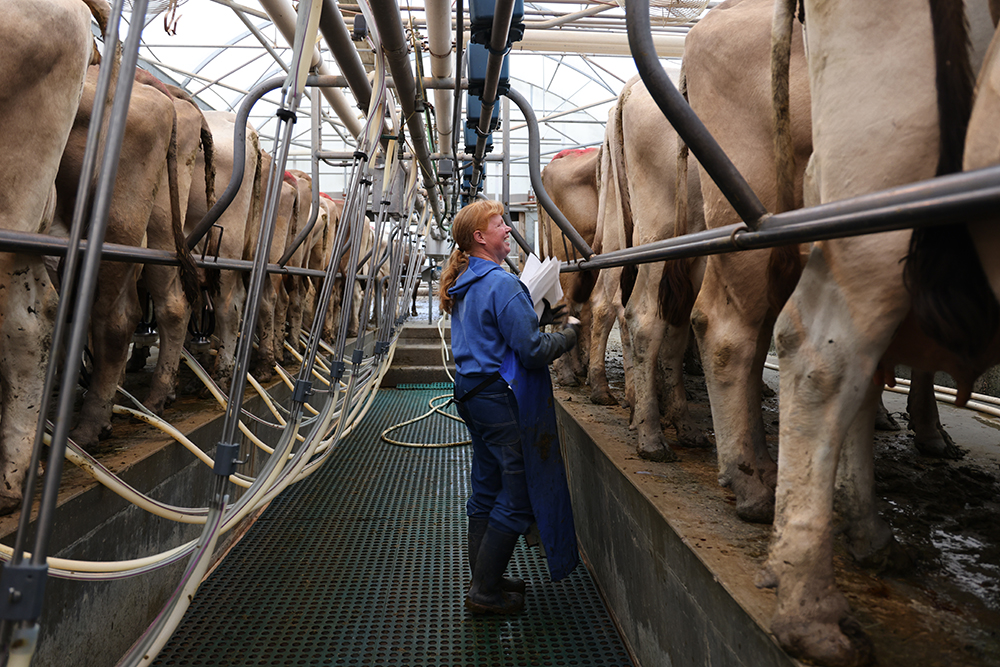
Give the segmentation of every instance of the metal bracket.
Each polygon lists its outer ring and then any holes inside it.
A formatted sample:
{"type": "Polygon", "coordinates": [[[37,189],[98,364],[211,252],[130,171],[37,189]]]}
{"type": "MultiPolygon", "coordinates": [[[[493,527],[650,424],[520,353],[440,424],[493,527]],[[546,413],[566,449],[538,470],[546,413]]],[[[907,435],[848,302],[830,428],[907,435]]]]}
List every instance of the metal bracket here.
{"type": "Polygon", "coordinates": [[[346,369],[346,364],[342,361],[334,361],[331,365],[331,377],[336,380],[340,380],[342,377],[346,369]]]}
{"type": "Polygon", "coordinates": [[[296,380],[293,391],[292,400],[298,403],[305,403],[312,394],[312,382],[301,380],[296,380]]]}
{"type": "Polygon", "coordinates": [[[241,461],[237,458],[240,445],[236,443],[219,443],[216,450],[215,461],[213,469],[214,473],[220,476],[227,477],[235,472],[237,465],[241,465],[247,462],[247,460],[241,461]]]}
{"type": "Polygon", "coordinates": [[[381,355],[388,351],[391,346],[388,342],[384,341],[380,341],[376,343],[374,351],[376,355],[381,355]]]}
{"type": "Polygon", "coordinates": [[[352,356],[352,364],[359,365],[364,359],[364,351],[360,349],[355,349],[352,356]]]}
{"type": "Polygon", "coordinates": [[[35,620],[41,617],[43,600],[48,568],[47,564],[37,565],[22,562],[16,565],[6,563],[0,575],[0,616],[3,620],[20,621],[35,620]]]}

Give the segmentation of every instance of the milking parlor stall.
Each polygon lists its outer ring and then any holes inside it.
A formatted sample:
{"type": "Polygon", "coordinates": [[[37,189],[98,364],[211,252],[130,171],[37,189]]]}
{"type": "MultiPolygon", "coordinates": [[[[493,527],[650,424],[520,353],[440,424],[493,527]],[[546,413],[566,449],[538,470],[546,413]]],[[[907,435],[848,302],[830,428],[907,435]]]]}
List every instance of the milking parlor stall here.
{"type": "Polygon", "coordinates": [[[654,0],[650,3],[561,0],[357,0],[0,0],[0,184],[0,640],[6,665],[713,665],[1000,665],[1000,384],[993,366],[1000,361],[1000,63],[995,2],[900,0],[890,8],[857,0],[654,0]],[[520,415],[555,409],[559,437],[524,441],[524,458],[544,462],[574,519],[561,525],[572,559],[548,542],[543,518],[516,543],[505,572],[524,583],[517,614],[474,614],[466,607],[475,555],[466,515],[474,448],[453,399],[452,319],[441,307],[439,281],[453,249],[452,224],[461,208],[481,198],[501,201],[512,247],[500,268],[518,276],[549,333],[579,319],[578,343],[541,373],[547,398],[520,415]]]}

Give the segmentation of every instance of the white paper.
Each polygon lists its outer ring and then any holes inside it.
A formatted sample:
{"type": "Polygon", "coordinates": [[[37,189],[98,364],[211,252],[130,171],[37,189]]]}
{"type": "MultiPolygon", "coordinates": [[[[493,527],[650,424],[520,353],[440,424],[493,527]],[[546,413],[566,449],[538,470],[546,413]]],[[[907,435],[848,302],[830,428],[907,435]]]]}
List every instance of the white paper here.
{"type": "Polygon", "coordinates": [[[540,318],[544,310],[543,299],[547,300],[553,307],[562,297],[563,293],[559,279],[560,260],[550,257],[541,262],[536,255],[530,254],[527,259],[520,275],[520,280],[528,288],[536,314],[540,318]]]}

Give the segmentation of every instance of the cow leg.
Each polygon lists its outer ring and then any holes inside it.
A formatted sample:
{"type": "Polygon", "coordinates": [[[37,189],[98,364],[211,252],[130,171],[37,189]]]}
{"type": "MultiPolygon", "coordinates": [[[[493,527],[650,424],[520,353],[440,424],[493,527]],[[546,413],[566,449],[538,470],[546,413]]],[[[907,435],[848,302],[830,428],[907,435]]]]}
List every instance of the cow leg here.
{"type": "Polygon", "coordinates": [[[863,565],[883,569],[888,566],[898,569],[907,565],[908,559],[894,538],[889,526],[879,515],[876,505],[874,467],[874,416],[882,389],[871,382],[857,415],[847,432],[837,471],[835,507],[845,526],[848,548],[854,559],[863,565]]]}
{"type": "Polygon", "coordinates": [[[691,321],[702,355],[705,380],[711,404],[718,456],[720,486],[731,488],[737,499],[737,515],[745,521],[766,523],[772,521],[776,467],[766,448],[762,411],[761,378],[769,344],[770,327],[766,321],[766,305],[745,309],[743,313],[734,312],[715,272],[707,271],[704,284],[694,306],[691,321]]]}
{"type": "Polygon", "coordinates": [[[238,333],[242,314],[246,299],[246,294],[242,277],[232,270],[221,273],[219,294],[215,302],[216,322],[216,337],[220,340],[213,377],[216,382],[224,391],[228,391],[235,367],[235,354],[238,341],[238,333]]]}
{"type": "MultiPolygon", "coordinates": [[[[830,665],[862,665],[869,661],[871,646],[858,625],[850,617],[847,601],[836,586],[833,569],[833,503],[837,467],[849,428],[854,429],[850,445],[860,457],[870,456],[870,445],[859,446],[859,440],[872,436],[867,421],[873,417],[875,396],[870,388],[877,364],[910,304],[900,279],[898,285],[860,279],[845,285],[834,280],[848,274],[844,257],[852,258],[852,266],[873,266],[886,256],[884,247],[866,255],[864,243],[852,239],[815,248],[798,286],[778,319],[775,330],[780,366],[780,442],[774,533],[767,564],[758,581],[763,586],[778,586],[778,595],[772,630],[782,645],[791,655],[830,665]],[[869,303],[861,321],[852,320],[851,303],[869,303]]],[[[878,528],[872,523],[851,535],[857,549],[867,536],[873,546],[879,541],[878,528]]],[[[871,474],[854,462],[843,477],[859,485],[867,484],[871,474]]],[[[868,492],[863,489],[854,496],[854,513],[870,515],[868,492]]]]}
{"type": "Polygon", "coordinates": [[[660,393],[660,407],[664,422],[673,426],[677,434],[678,443],[685,447],[706,448],[711,446],[710,442],[691,416],[688,406],[684,383],[684,356],[687,348],[690,330],[690,326],[686,324],[680,327],[667,324],[661,348],[659,362],[661,382],[660,393]]]}
{"type": "Polygon", "coordinates": [[[909,415],[910,427],[914,432],[914,445],[919,452],[927,456],[949,459],[960,459],[964,454],[941,425],[933,387],[934,374],[932,372],[918,371],[914,369],[907,401],[907,411],[909,415]]]}
{"type": "Polygon", "coordinates": [[[91,337],[93,344],[94,369],[90,387],[84,399],[77,426],[70,435],[76,443],[87,449],[94,449],[99,439],[109,438],[111,431],[111,417],[118,386],[123,377],[127,359],[128,347],[140,315],[136,286],[136,266],[117,263],[108,263],[101,267],[97,282],[105,291],[98,291],[93,305],[91,319],[91,337]]]}
{"type": "Polygon", "coordinates": [[[39,407],[41,403],[57,298],[41,259],[6,255],[13,258],[10,273],[6,274],[8,288],[2,330],[4,344],[0,350],[0,389],[3,399],[0,406],[0,514],[8,514],[21,506],[23,481],[29,466],[36,432],[39,407]]]}
{"type": "Polygon", "coordinates": [[[275,318],[277,291],[276,283],[282,278],[278,275],[271,275],[264,281],[258,317],[258,336],[259,340],[254,368],[254,374],[260,382],[269,380],[274,376],[275,356],[275,318]]]}
{"type": "Polygon", "coordinates": [[[678,456],[667,446],[660,427],[656,371],[660,345],[666,328],[664,321],[656,316],[655,310],[650,312],[646,291],[638,289],[640,285],[652,284],[652,280],[643,280],[650,267],[645,265],[640,267],[637,287],[625,308],[625,320],[629,336],[622,335],[623,348],[631,348],[633,363],[632,375],[634,395],[630,402],[632,415],[631,423],[637,431],[637,453],[642,458],[658,461],[676,461],[678,456]]]}
{"type": "Polygon", "coordinates": [[[159,335],[159,353],[151,381],[148,397],[143,404],[155,414],[162,415],[165,406],[176,398],[176,382],[181,353],[186,333],[186,326],[191,314],[191,309],[184,295],[179,272],[176,268],[163,266],[149,265],[144,270],[149,291],[153,296],[159,335]]]}
{"type": "MultiPolygon", "coordinates": [[[[608,338],[615,322],[618,300],[617,296],[621,269],[615,268],[603,271],[594,292],[592,303],[592,312],[593,320],[590,345],[590,364],[588,378],[591,389],[591,401],[596,404],[605,405],[613,405],[618,402],[611,394],[606,375],[606,355],[608,338]]],[[[625,342],[625,335],[622,331],[623,346],[625,342]]]]}
{"type": "Polygon", "coordinates": [[[292,347],[297,350],[301,348],[300,342],[303,316],[303,305],[306,297],[304,280],[300,277],[296,276],[290,276],[289,281],[290,285],[289,290],[288,324],[289,330],[288,339],[292,347]]]}

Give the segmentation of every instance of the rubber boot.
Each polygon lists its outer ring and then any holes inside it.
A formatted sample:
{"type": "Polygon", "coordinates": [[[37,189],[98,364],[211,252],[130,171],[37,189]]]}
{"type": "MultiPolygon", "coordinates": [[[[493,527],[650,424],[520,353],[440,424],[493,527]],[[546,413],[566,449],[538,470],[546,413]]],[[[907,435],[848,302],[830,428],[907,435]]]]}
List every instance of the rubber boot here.
{"type": "Polygon", "coordinates": [[[488,525],[483,537],[476,561],[476,568],[473,575],[472,584],[465,601],[466,608],[474,613],[516,614],[523,610],[524,598],[521,594],[503,591],[501,585],[504,571],[516,545],[519,535],[502,532],[488,525]]]}
{"type": "MultiPolygon", "coordinates": [[[[471,573],[475,574],[476,561],[481,544],[488,525],[488,518],[477,518],[469,517],[468,522],[468,556],[471,573]]],[[[501,588],[503,591],[524,594],[527,587],[523,579],[511,577],[503,577],[501,581],[501,588]]]]}

